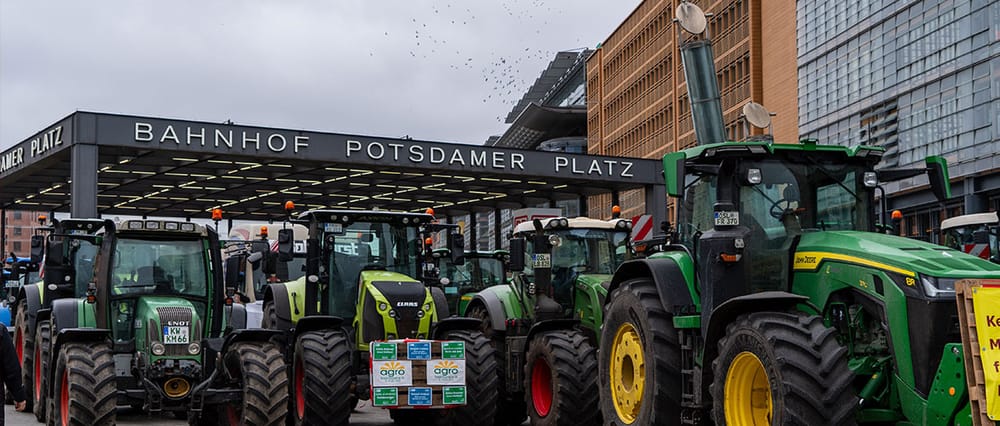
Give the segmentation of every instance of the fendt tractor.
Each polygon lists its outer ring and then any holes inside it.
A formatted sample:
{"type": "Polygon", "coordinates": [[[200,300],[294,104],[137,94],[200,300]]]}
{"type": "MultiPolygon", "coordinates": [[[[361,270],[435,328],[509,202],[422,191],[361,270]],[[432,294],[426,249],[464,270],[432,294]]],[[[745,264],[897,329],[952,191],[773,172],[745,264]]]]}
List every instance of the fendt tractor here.
{"type": "MultiPolygon", "coordinates": [[[[308,226],[306,276],[296,281],[269,285],[264,294],[264,326],[289,332],[286,355],[291,366],[290,415],[293,424],[324,425],[346,425],[356,399],[372,400],[374,406],[389,408],[396,423],[461,425],[492,422],[496,408],[496,358],[488,339],[479,330],[479,321],[449,316],[442,289],[423,283],[425,227],[435,219],[428,214],[346,210],[315,210],[302,213],[294,222],[308,226]],[[452,374],[446,382],[460,385],[442,388],[430,386],[432,369],[430,360],[418,369],[416,359],[436,359],[433,374],[452,374]],[[416,387],[426,374],[428,387],[416,387]],[[376,386],[395,383],[389,387],[371,387],[374,381],[376,386]]],[[[279,253],[290,254],[294,240],[290,228],[278,231],[279,253]]],[[[458,258],[463,252],[462,235],[448,232],[447,239],[452,252],[458,258]]]]}
{"type": "Polygon", "coordinates": [[[605,221],[581,217],[571,218],[558,217],[526,222],[516,225],[510,247],[510,268],[513,273],[511,282],[487,288],[475,295],[469,304],[466,315],[481,320],[482,329],[491,337],[500,358],[501,406],[497,423],[519,424],[529,415],[533,424],[556,425],[582,425],[599,423],[597,382],[596,347],[602,321],[603,302],[611,276],[625,258],[631,222],[622,218],[605,221]]]}
{"type": "Polygon", "coordinates": [[[109,223],[96,219],[70,219],[60,220],[52,219],[51,226],[42,228],[48,235],[36,234],[31,237],[31,250],[29,260],[35,270],[48,269],[48,273],[41,277],[34,275],[25,279],[24,285],[17,289],[14,308],[14,342],[21,366],[22,381],[28,394],[27,405],[39,421],[44,421],[47,407],[44,401],[42,367],[49,349],[51,336],[48,321],[53,300],[64,298],[81,298],[85,296],[87,285],[91,280],[94,263],[100,240],[97,234],[105,230],[109,223]],[[48,259],[48,253],[52,253],[52,259],[48,259]]]}
{"type": "MultiPolygon", "coordinates": [[[[150,413],[171,412],[195,424],[214,425],[223,422],[230,424],[276,425],[283,423],[287,407],[287,372],[278,346],[269,340],[280,336],[274,331],[242,329],[246,317],[241,307],[231,302],[237,278],[229,277],[233,286],[224,285],[218,236],[212,229],[193,223],[161,220],[128,220],[117,225],[104,220],[102,233],[94,237],[50,235],[45,261],[47,290],[71,290],[59,288],[67,285],[85,296],[78,298],[65,297],[51,301],[51,310],[39,310],[37,335],[42,338],[40,357],[34,360],[41,369],[43,399],[47,400],[49,424],[76,425],[114,425],[117,405],[131,405],[150,413]],[[64,261],[82,239],[100,247],[89,260],[94,271],[90,280],[74,280],[64,261]],[[66,284],[49,283],[50,276],[65,277],[66,284]]],[[[72,266],[81,271],[86,264],[80,259],[72,266]]]]}
{"type": "Polygon", "coordinates": [[[996,211],[986,213],[977,213],[959,216],[943,220],[940,227],[945,236],[945,245],[947,246],[996,263],[1000,263],[1000,217],[996,211]]]}
{"type": "Polygon", "coordinates": [[[468,306],[476,294],[486,288],[506,283],[507,279],[506,264],[509,260],[509,252],[505,250],[483,251],[465,251],[464,256],[464,262],[459,265],[451,261],[449,250],[444,248],[435,250],[439,264],[437,273],[451,313],[461,316],[465,315],[468,306]]]}
{"type": "MultiPolygon", "coordinates": [[[[701,9],[683,2],[676,11],[680,26],[690,34],[680,47],[699,146],[663,156],[667,194],[678,199],[676,226],[665,250],[621,265],[611,280],[599,353],[601,408],[607,425],[729,424],[810,425],[875,424],[922,425],[968,425],[985,418],[984,409],[970,408],[986,393],[990,419],[981,424],[994,424],[1000,414],[993,361],[975,373],[991,387],[967,386],[967,371],[975,371],[974,356],[985,360],[997,353],[983,340],[981,355],[975,332],[963,332],[965,297],[972,293],[982,340],[1000,304],[996,297],[1000,266],[949,248],[877,232],[874,191],[880,182],[926,174],[938,199],[949,197],[947,170],[941,158],[927,158],[926,167],[907,170],[875,169],[883,154],[881,147],[821,145],[810,140],[785,145],[764,139],[726,143],[711,50],[701,9]]],[[[760,105],[744,108],[747,120],[757,128],[768,128],[769,113],[760,105]]]]}

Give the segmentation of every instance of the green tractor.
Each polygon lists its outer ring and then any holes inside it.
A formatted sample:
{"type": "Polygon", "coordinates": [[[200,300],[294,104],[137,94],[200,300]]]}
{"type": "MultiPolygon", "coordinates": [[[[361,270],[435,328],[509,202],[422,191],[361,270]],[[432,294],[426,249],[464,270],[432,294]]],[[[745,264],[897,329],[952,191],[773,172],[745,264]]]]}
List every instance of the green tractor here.
{"type": "Polygon", "coordinates": [[[560,217],[525,222],[516,226],[510,246],[510,268],[514,276],[509,283],[496,285],[482,290],[469,301],[466,315],[480,320],[482,329],[491,337],[500,359],[501,397],[499,424],[520,424],[528,414],[533,424],[558,425],[598,424],[600,417],[598,407],[596,351],[602,318],[603,303],[611,277],[618,265],[625,259],[631,223],[623,218],[606,221],[580,217],[568,219],[560,217]]]}
{"type": "MultiPolygon", "coordinates": [[[[50,310],[36,319],[41,340],[41,357],[42,396],[47,402],[47,415],[51,424],[114,425],[117,405],[130,405],[151,413],[170,412],[195,424],[213,425],[223,421],[232,424],[276,425],[283,423],[287,407],[287,375],[278,344],[270,342],[281,335],[273,331],[243,329],[246,315],[241,306],[232,304],[233,288],[225,286],[218,235],[213,230],[193,223],[156,220],[128,220],[117,226],[105,220],[102,235],[62,239],[57,232],[50,238],[45,263],[46,274],[61,276],[59,265],[65,264],[66,246],[71,254],[79,239],[100,247],[89,260],[94,264],[92,278],[81,282],[66,274],[66,284],[48,284],[48,290],[63,290],[59,286],[82,286],[83,298],[64,297],[52,301],[50,310]]],[[[236,274],[229,281],[236,283],[236,274]]]]}
{"type": "Polygon", "coordinates": [[[42,228],[48,235],[35,234],[31,239],[30,263],[43,266],[39,274],[40,280],[33,280],[26,276],[25,284],[18,289],[12,314],[14,318],[14,329],[13,338],[21,366],[22,381],[28,394],[27,407],[33,411],[38,421],[44,421],[47,407],[44,401],[43,352],[47,355],[51,337],[48,322],[53,301],[64,298],[77,299],[85,297],[87,285],[92,279],[94,262],[101,238],[97,234],[113,227],[112,223],[97,219],[67,219],[60,221],[53,218],[51,227],[42,228]]]}
{"type": "MultiPolygon", "coordinates": [[[[306,275],[297,281],[269,285],[265,290],[263,327],[289,332],[286,355],[291,366],[290,421],[297,425],[346,425],[356,400],[372,400],[376,406],[386,406],[397,423],[471,424],[483,421],[491,423],[496,410],[497,377],[494,351],[488,340],[479,330],[479,322],[468,318],[448,317],[447,303],[440,288],[427,286],[422,282],[426,249],[424,242],[434,218],[428,214],[346,210],[315,210],[302,213],[295,222],[308,226],[306,275]],[[380,403],[379,394],[373,395],[372,381],[394,371],[373,368],[373,342],[395,341],[408,339],[458,342],[464,345],[465,380],[468,404],[462,405],[441,404],[442,394],[437,389],[421,410],[406,404],[380,403]]],[[[279,254],[289,255],[295,242],[290,229],[281,229],[278,234],[279,254]]],[[[457,261],[463,251],[461,234],[448,233],[448,245],[457,261]]],[[[401,403],[405,396],[414,402],[414,387],[388,388],[401,403]]]]}
{"type": "MultiPolygon", "coordinates": [[[[884,151],[881,147],[820,145],[811,140],[786,145],[769,141],[715,142],[724,140],[710,45],[705,39],[686,40],[681,47],[692,104],[707,107],[695,111],[697,139],[708,143],[663,156],[667,194],[678,199],[678,218],[670,243],[662,251],[623,264],[614,275],[608,292],[599,354],[601,406],[605,425],[749,424],[802,425],[883,424],[912,425],[969,425],[980,413],[971,409],[965,368],[974,366],[964,344],[955,290],[1000,278],[1000,266],[949,248],[877,232],[875,191],[880,182],[927,174],[939,200],[949,196],[946,164],[938,157],[927,158],[926,167],[906,170],[876,169],[884,151]],[[715,108],[703,98],[715,93],[715,108]]],[[[704,29],[704,15],[688,2],[677,9],[681,27],[696,35],[704,29]]],[[[767,112],[757,105],[743,110],[754,126],[766,129],[767,112]]],[[[997,378],[992,361],[985,372],[995,399],[997,378]]],[[[981,290],[981,306],[1000,306],[1000,300],[981,290]]]]}
{"type": "Polygon", "coordinates": [[[483,251],[465,251],[464,256],[464,262],[459,265],[450,260],[450,250],[445,248],[435,249],[435,258],[439,259],[439,269],[437,273],[451,313],[462,316],[467,312],[467,308],[477,292],[489,287],[507,283],[507,275],[506,264],[509,260],[509,252],[505,250],[483,251]]]}

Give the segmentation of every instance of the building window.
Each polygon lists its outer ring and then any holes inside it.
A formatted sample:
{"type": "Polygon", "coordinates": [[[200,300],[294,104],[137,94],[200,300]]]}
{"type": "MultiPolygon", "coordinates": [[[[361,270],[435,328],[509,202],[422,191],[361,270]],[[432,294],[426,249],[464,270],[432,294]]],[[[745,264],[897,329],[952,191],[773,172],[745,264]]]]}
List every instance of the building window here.
{"type": "Polygon", "coordinates": [[[20,227],[14,227],[13,230],[13,235],[18,236],[22,235],[22,228],[20,227]]]}
{"type": "Polygon", "coordinates": [[[15,241],[11,244],[13,244],[13,251],[16,253],[21,251],[22,247],[22,242],[18,241],[15,241]]]}
{"type": "Polygon", "coordinates": [[[22,212],[20,211],[14,211],[13,214],[13,218],[14,220],[18,220],[22,219],[22,212]]]}

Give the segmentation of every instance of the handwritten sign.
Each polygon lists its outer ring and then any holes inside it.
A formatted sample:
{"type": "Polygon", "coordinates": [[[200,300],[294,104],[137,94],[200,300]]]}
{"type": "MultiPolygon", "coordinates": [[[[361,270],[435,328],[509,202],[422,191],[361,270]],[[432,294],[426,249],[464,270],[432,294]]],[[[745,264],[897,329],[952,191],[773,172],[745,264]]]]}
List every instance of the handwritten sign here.
{"type": "Polygon", "coordinates": [[[985,392],[986,396],[987,414],[990,419],[995,421],[1000,420],[1000,287],[981,287],[973,289],[973,302],[975,311],[977,335],[981,351],[981,357],[986,387],[985,392]]]}

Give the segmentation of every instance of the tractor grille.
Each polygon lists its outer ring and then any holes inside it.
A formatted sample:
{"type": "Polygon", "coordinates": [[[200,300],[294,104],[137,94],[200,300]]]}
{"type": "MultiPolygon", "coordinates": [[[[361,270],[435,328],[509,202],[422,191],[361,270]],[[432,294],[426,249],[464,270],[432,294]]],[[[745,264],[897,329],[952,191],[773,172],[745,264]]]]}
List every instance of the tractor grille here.
{"type": "MultiPolygon", "coordinates": [[[[193,324],[193,314],[190,308],[168,307],[155,308],[160,319],[160,324],[164,326],[172,321],[188,322],[189,326],[189,342],[197,341],[200,334],[200,324],[193,324]]],[[[188,355],[188,344],[169,344],[164,346],[166,347],[165,356],[184,356],[188,355]]],[[[150,332],[156,337],[149,340],[163,342],[162,336],[163,330],[150,321],[150,332]]]]}

